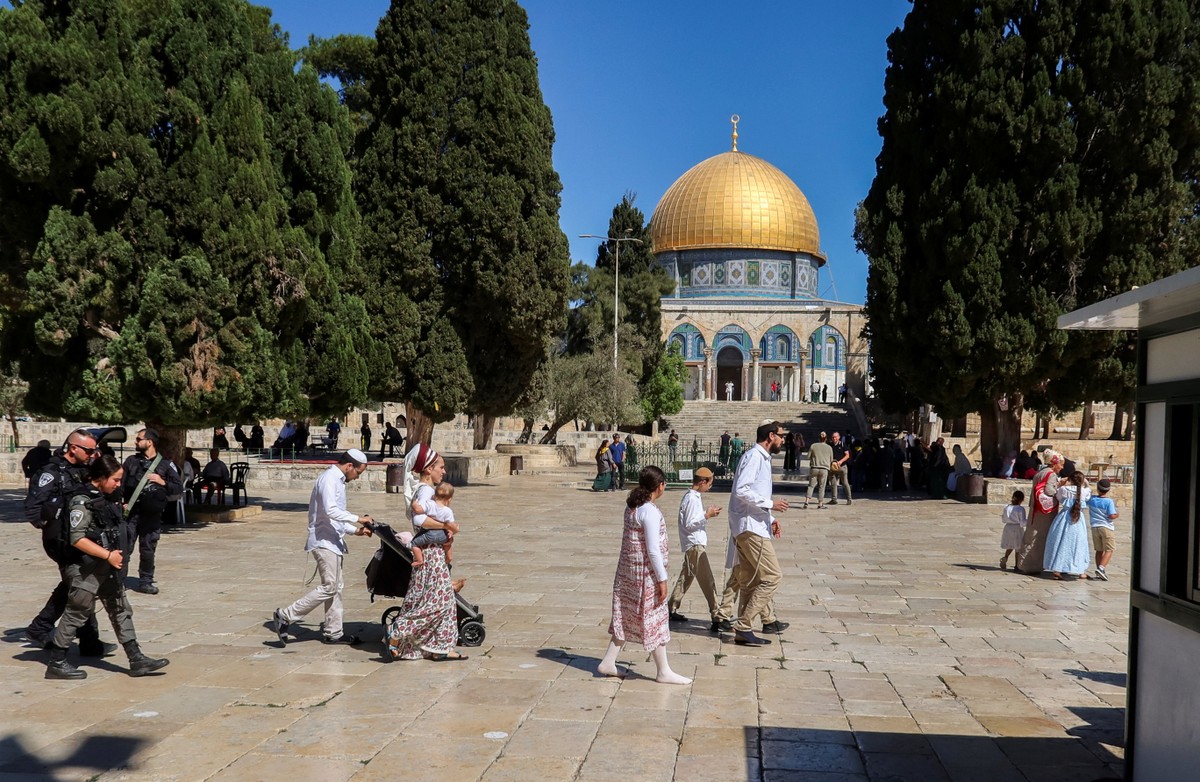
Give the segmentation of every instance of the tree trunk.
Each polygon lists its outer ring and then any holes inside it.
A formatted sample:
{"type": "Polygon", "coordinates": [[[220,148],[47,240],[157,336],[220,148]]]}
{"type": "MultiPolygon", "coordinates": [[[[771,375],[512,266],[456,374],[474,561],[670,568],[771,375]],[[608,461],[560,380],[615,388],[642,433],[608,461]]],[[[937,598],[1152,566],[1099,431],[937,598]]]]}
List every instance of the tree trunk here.
{"type": "Polygon", "coordinates": [[[1114,412],[1113,425],[1108,438],[1110,440],[1120,440],[1122,436],[1122,432],[1124,417],[1124,406],[1119,404],[1115,406],[1114,412]]]}
{"type": "Polygon", "coordinates": [[[1123,439],[1127,441],[1132,439],[1134,423],[1134,418],[1135,402],[1130,402],[1125,405],[1126,418],[1126,422],[1123,439]]]}
{"type": "Polygon", "coordinates": [[[530,418],[525,418],[523,421],[523,428],[521,434],[518,439],[518,444],[527,444],[531,442],[532,438],[534,419],[530,418]]]}
{"type": "Polygon", "coordinates": [[[15,413],[10,412],[8,417],[10,422],[13,436],[14,448],[20,449],[21,445],[19,438],[18,426],[15,413]]]}
{"type": "Polygon", "coordinates": [[[1086,440],[1090,439],[1090,433],[1093,423],[1094,414],[1093,412],[1094,402],[1088,401],[1085,405],[1081,417],[1080,430],[1078,440],[1086,440]]]}
{"type": "Polygon", "coordinates": [[[994,402],[986,408],[978,411],[981,420],[980,447],[983,470],[986,475],[997,475],[1008,452],[1019,450],[1021,443],[1021,410],[1020,401],[1010,399],[1008,409],[1002,410],[998,402],[994,402]]]}
{"type": "Polygon", "coordinates": [[[476,414],[474,421],[473,446],[474,450],[488,450],[491,446],[491,442],[496,421],[496,416],[487,414],[476,414]]]}
{"type": "Polygon", "coordinates": [[[410,401],[405,402],[408,433],[406,448],[412,448],[419,444],[431,445],[434,423],[427,415],[410,401]]]}
{"type": "MultiPolygon", "coordinates": [[[[160,441],[156,450],[163,455],[164,459],[169,459],[175,463],[177,467],[182,467],[183,451],[188,445],[186,441],[189,428],[185,426],[172,426],[159,422],[146,421],[146,428],[154,429],[160,435],[160,441]]],[[[194,450],[206,452],[211,448],[212,444],[211,441],[192,446],[194,450]]]]}
{"type": "Polygon", "coordinates": [[[561,420],[556,419],[551,424],[548,431],[547,430],[539,441],[539,444],[546,445],[555,443],[557,432],[571,419],[561,420]]]}

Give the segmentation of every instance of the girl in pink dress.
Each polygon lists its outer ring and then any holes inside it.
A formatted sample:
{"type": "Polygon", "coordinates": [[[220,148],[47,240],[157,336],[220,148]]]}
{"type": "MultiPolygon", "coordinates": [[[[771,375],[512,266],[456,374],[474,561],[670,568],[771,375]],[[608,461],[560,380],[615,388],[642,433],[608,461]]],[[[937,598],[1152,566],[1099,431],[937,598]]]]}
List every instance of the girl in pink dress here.
{"type": "Polygon", "coordinates": [[[641,643],[652,655],[657,668],[656,681],[669,684],[690,684],[692,680],[674,673],[668,664],[666,645],[669,641],[667,590],[667,559],[669,544],[663,515],[654,503],[665,491],[665,476],[658,467],[649,466],[641,470],[638,485],[629,494],[624,519],[623,540],[614,582],[612,620],[609,629],[611,640],[607,651],[597,670],[603,676],[624,677],[616,666],[617,657],[627,640],[641,643]]]}

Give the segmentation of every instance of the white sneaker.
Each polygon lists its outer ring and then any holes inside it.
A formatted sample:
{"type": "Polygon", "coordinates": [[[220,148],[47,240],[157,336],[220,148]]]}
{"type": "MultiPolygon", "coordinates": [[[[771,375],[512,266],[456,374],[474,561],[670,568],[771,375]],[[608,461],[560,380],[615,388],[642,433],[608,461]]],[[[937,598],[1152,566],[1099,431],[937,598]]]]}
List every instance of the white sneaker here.
{"type": "Polygon", "coordinates": [[[1096,577],[1102,580],[1107,581],[1109,580],[1105,570],[1103,567],[1098,567],[1095,572],[1096,573],[1096,577]]]}

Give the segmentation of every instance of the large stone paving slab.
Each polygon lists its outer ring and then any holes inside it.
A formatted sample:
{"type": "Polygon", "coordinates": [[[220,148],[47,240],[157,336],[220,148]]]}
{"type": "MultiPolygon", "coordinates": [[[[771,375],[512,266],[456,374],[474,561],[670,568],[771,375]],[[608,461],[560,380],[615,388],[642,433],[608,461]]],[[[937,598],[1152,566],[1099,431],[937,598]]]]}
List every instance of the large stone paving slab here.
{"type": "MultiPolygon", "coordinates": [[[[463,662],[386,662],[380,654],[380,616],[395,600],[370,601],[361,578],[375,541],[354,538],[345,566],[347,628],[367,640],[357,649],[319,644],[319,614],[296,629],[297,639],[281,649],[268,624],[272,610],[304,594],[313,563],[303,554],[307,492],[276,492],[255,520],[170,530],[160,543],[159,596],[130,595],[144,649],[173,660],[163,675],[130,680],[122,655],[83,663],[90,677],[82,682],[45,681],[42,652],[22,642],[20,631],[39,608],[55,581],[36,534],[20,518],[21,489],[0,489],[0,545],[5,553],[0,627],[0,782],[8,780],[631,780],[1017,780],[1114,778],[1122,773],[1129,536],[1122,528],[1109,582],[1057,582],[999,571],[998,508],[899,496],[861,497],[852,504],[783,513],[784,536],[776,545],[784,575],[775,610],[791,627],[765,648],[744,648],[709,633],[706,607],[696,586],[680,609],[693,620],[672,630],[672,666],[696,680],[686,688],[657,685],[649,655],[632,645],[619,658],[631,674],[622,681],[597,677],[593,668],[605,649],[624,495],[590,492],[583,471],[577,479],[528,475],[457,490],[455,507],[464,527],[455,550],[455,573],[468,579],[464,594],[485,613],[487,637],[463,662]]],[[[402,527],[401,499],[395,495],[354,492],[350,508],[402,527]]],[[[710,527],[711,560],[722,565],[728,530],[720,517],[710,527]]],[[[659,504],[673,520],[681,493],[671,490],[659,504]]]]}

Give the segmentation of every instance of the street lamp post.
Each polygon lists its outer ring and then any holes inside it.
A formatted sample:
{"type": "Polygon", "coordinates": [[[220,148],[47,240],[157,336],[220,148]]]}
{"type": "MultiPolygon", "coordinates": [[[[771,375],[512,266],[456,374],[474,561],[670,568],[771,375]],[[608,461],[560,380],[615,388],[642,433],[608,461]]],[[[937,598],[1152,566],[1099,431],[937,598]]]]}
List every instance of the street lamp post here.
{"type": "Polygon", "coordinates": [[[624,231],[625,236],[616,237],[604,235],[582,234],[579,238],[591,238],[614,242],[616,246],[614,254],[614,315],[613,338],[613,362],[614,372],[618,367],[618,326],[619,304],[619,254],[621,242],[634,242],[642,245],[642,240],[629,236],[633,229],[629,228],[624,231]]]}

